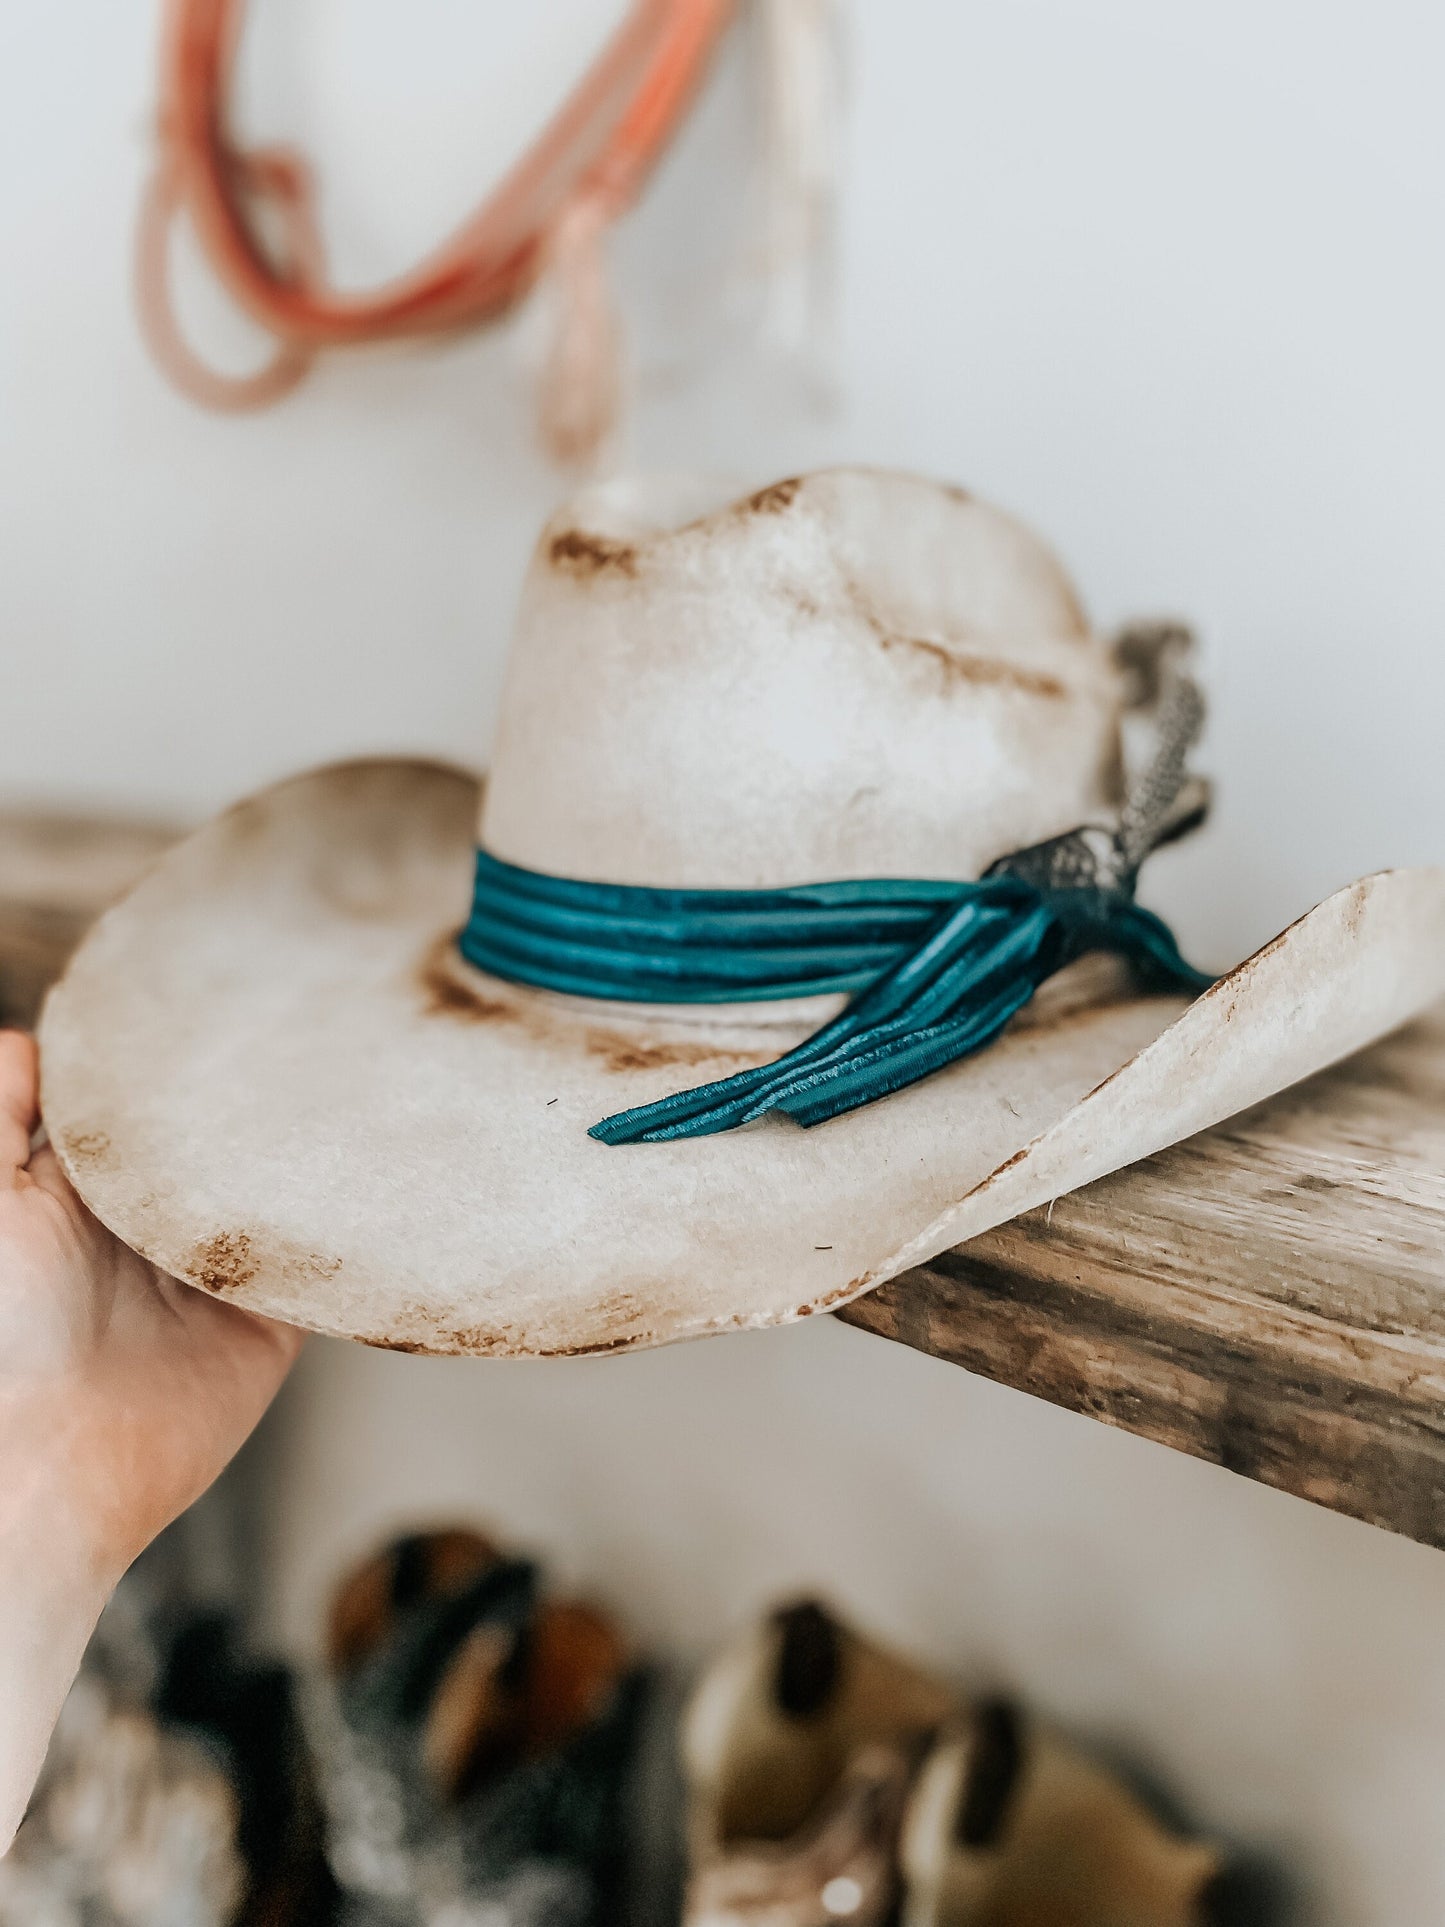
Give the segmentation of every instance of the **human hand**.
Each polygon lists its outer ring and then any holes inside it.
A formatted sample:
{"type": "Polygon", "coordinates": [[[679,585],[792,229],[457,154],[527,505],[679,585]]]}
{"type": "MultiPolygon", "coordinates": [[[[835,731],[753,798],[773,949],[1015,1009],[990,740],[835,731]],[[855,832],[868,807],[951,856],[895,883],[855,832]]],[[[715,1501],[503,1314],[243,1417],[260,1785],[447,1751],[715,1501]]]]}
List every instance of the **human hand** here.
{"type": "Polygon", "coordinates": [[[60,1703],[102,1601],[136,1554],[212,1482],[261,1417],[298,1352],[303,1334],[219,1301],[171,1278],[121,1244],[80,1202],[48,1144],[31,1150],[38,1121],[38,1057],[31,1037],[0,1031],[0,1853],[7,1844],[60,1703]]]}
{"type": "Polygon", "coordinates": [[[30,1151],[38,1116],[38,1068],[34,1041],[19,1032],[0,1032],[0,1460],[6,1475],[26,1457],[47,1453],[88,1527],[98,1552],[119,1574],[151,1539],[210,1484],[250,1432],[279,1387],[301,1344],[303,1334],[202,1294],[166,1275],[125,1246],[90,1214],[68,1182],[50,1146],[30,1151]]]}

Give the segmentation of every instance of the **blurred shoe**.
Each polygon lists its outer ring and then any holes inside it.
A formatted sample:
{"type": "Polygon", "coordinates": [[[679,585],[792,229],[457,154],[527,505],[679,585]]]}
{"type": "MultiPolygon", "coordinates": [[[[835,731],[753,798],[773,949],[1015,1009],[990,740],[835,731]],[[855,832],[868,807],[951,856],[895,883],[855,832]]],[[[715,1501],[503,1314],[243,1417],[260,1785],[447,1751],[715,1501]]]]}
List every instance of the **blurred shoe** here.
{"type": "Polygon", "coordinates": [[[485,1920],[489,1927],[592,1927],[610,1917],[626,1860],[622,1811],[640,1700],[641,1682],[609,1620],[584,1605],[543,1600],[536,1566],[501,1554],[481,1535],[453,1531],[404,1537],[356,1568],[337,1591],[329,1631],[330,1676],[310,1696],[309,1721],[329,1814],[332,1869],[353,1902],[351,1919],[436,1927],[485,1920]]]}
{"type": "Polygon", "coordinates": [[[337,1895],[324,1856],[320,1816],[286,1669],[251,1657],[227,1613],[186,1604],[185,1588],[164,1560],[148,1555],[122,1585],[103,1614],[60,1718],[31,1807],[11,1853],[0,1861],[0,1927],[331,1927],[337,1895]]]}
{"type": "Polygon", "coordinates": [[[1001,1700],[980,1707],[968,1725],[943,1736],[924,1762],[909,1800],[899,1849],[905,1889],[902,1927],[1211,1927],[1219,1916],[1220,1856],[1213,1847],[1172,1834],[1114,1774],[1001,1700]]]}
{"type": "Polygon", "coordinates": [[[234,1927],[247,1894],[247,1870],[239,1844],[240,1812],[235,1789],[223,1765],[201,1744],[168,1728],[146,1707],[89,1670],[73,1685],[55,1732],[40,1783],[11,1850],[0,1862],[0,1927],[223,1927],[234,1927]]]}
{"type": "Polygon", "coordinates": [[[908,1786],[924,1741],[954,1709],[953,1695],[939,1682],[863,1638],[816,1602],[805,1601],[779,1609],[714,1661],[693,1694],[684,1723],[683,1754],[689,1789],[689,1867],[685,1927],[824,1927],[840,1921],[863,1927],[886,1921],[896,1896],[896,1840],[908,1786]]]}
{"type": "Polygon", "coordinates": [[[220,1610],[192,1609],[172,1615],[161,1646],[152,1702],[157,1714],[176,1732],[194,1737],[224,1766],[239,1804],[238,1841],[246,1871],[246,1894],[234,1927],[327,1927],[335,1918],[337,1893],[326,1862],[321,1809],[298,1712],[294,1677],[287,1666],[251,1656],[232,1615],[220,1610]]]}

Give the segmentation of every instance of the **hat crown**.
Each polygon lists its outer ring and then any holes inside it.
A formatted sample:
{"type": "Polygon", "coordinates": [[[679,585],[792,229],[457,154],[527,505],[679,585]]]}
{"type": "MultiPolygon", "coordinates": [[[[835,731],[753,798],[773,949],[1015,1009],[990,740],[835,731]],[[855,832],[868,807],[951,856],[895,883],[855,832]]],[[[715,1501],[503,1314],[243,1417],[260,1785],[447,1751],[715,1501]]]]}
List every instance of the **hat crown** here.
{"type": "Polygon", "coordinates": [[[1049,549],[1013,518],[943,484],[883,471],[833,468],[725,501],[696,480],[617,481],[582,494],[548,523],[526,578],[479,833],[486,848],[504,860],[559,876],[662,887],[755,888],[865,876],[977,877],[995,858],[1109,813],[1119,800],[1121,688],[1106,646],[1091,633],[1070,583],[1049,549]]]}

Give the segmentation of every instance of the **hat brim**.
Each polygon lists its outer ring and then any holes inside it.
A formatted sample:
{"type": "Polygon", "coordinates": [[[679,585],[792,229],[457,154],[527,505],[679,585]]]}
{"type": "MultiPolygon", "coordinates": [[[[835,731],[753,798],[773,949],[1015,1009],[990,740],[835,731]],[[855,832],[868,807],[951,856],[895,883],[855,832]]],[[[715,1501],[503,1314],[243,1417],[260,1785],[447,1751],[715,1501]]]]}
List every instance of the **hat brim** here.
{"type": "Polygon", "coordinates": [[[1445,993],[1445,871],[1394,871],[1359,881],[1311,912],[1192,1004],[1117,991],[1099,1002],[1048,996],[993,1047],[887,1099],[807,1132],[778,1117],[721,1137],[614,1149],[586,1135],[598,1117],[775,1055],[796,1037],[747,1013],[726,1027],[547,996],[483,977],[457,962],[451,941],[469,900],[478,781],[430,763],[394,760],[339,765],[285,782],[236,807],[179,845],[88,935],[42,1018],[43,1106],[59,1158],[91,1210],[130,1245],[174,1275],[257,1311],[319,1331],[411,1351],[517,1356],[613,1351],[782,1322],[841,1305],[911,1264],[1236,1113],[1391,1030],[1445,993]]]}

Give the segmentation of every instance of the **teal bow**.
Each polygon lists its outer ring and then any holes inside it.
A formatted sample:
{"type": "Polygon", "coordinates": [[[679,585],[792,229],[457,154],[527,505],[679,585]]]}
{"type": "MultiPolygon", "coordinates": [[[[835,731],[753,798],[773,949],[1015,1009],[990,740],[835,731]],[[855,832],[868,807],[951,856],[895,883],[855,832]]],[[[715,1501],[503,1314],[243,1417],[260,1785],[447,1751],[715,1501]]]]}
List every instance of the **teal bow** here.
{"type": "Polygon", "coordinates": [[[853,1001],[804,1042],[765,1065],[604,1118],[589,1133],[606,1144],[625,1144],[715,1134],[778,1111],[811,1126],[900,1089],[992,1042],[1046,979],[1086,952],[1107,951],[1126,957],[1149,987],[1198,993],[1211,981],[1184,961],[1166,924],[1131,900],[1132,874],[1126,887],[1061,886],[999,869],[979,881],[865,879],[760,890],[669,890],[558,879],[508,864],[479,850],[472,914],[458,944],[469,963],[503,979],[583,997],[651,1003],[712,1004],[846,993],[853,1001]]]}

